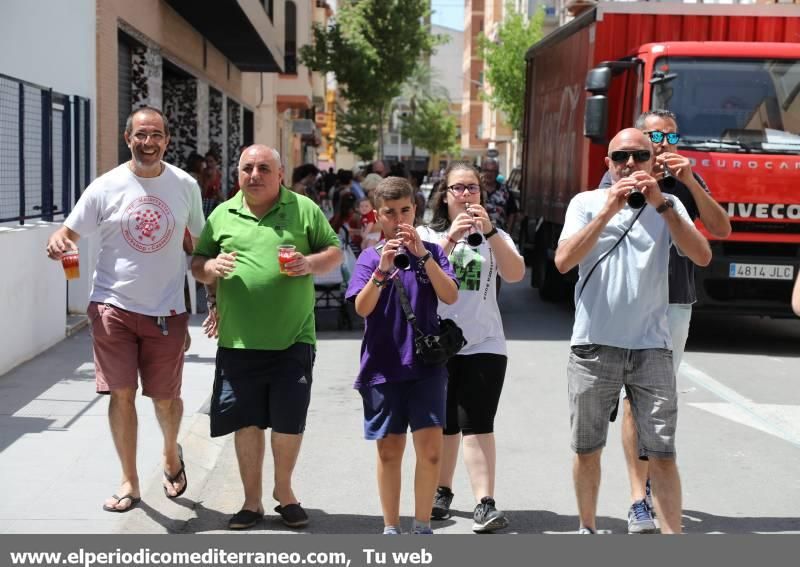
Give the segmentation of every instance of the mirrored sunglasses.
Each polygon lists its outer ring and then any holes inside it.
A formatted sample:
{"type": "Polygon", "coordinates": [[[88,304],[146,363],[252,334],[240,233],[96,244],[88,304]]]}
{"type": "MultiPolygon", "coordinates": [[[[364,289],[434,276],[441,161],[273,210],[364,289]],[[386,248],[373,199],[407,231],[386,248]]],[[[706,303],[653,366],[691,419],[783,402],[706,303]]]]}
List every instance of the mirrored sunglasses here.
{"type": "Polygon", "coordinates": [[[676,132],[665,133],[665,132],[657,130],[646,132],[652,142],[657,144],[662,143],[665,138],[666,138],[668,144],[673,145],[677,144],[680,139],[680,134],[676,132]]]}

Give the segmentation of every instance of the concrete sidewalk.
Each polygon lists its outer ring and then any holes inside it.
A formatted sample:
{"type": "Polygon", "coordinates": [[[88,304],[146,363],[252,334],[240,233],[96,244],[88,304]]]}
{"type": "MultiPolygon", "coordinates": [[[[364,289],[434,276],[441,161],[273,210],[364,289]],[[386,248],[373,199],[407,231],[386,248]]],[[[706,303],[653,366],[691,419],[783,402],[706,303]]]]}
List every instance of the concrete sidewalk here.
{"type": "MultiPolygon", "coordinates": [[[[102,502],[117,489],[120,472],[107,421],[108,398],[95,393],[91,340],[88,329],[84,329],[0,378],[0,484],[3,496],[0,500],[0,533],[108,533],[120,531],[128,519],[125,514],[112,514],[101,510],[102,502]]],[[[214,344],[200,335],[202,315],[195,315],[192,320],[193,345],[186,358],[183,389],[185,408],[181,437],[187,459],[190,490],[213,468],[226,440],[213,441],[206,435],[194,435],[208,418],[198,412],[206,401],[213,381],[214,344]]],[[[162,436],[150,401],[140,398],[137,404],[139,416],[138,467],[142,490],[145,495],[160,489],[162,436]]],[[[175,508],[175,503],[166,501],[162,491],[160,500],[175,508]]]]}

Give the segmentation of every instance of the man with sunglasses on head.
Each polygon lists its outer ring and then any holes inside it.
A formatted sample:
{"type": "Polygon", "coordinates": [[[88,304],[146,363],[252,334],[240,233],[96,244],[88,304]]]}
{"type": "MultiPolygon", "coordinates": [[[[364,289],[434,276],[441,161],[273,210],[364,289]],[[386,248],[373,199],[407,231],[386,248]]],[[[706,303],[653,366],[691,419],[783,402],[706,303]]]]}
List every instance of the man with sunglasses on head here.
{"type": "Polygon", "coordinates": [[[677,394],[672,362],[672,343],[667,321],[669,249],[674,245],[695,263],[706,266],[712,258],[709,244],[692,223],[683,203],[662,191],[652,173],[654,161],[650,140],[638,129],[631,128],[620,131],[611,142],[606,160],[613,183],[610,187],[579,193],[570,202],[555,259],[556,267],[563,274],[578,265],[579,277],[575,292],[576,313],[567,368],[572,445],[576,454],[573,471],[580,521],[579,534],[596,533],[596,510],[600,481],[600,458],[608,432],[609,415],[617,402],[621,386],[629,391],[642,453],[649,457],[655,498],[664,534],[681,532],[681,485],[675,458],[675,432],[677,420],[677,394]],[[646,203],[637,210],[627,204],[629,195],[640,191],[646,203]]]}
{"type": "MultiPolygon", "coordinates": [[[[703,179],[696,173],[692,171],[689,159],[677,153],[677,145],[680,139],[675,114],[667,110],[651,110],[640,114],[635,126],[648,136],[653,146],[655,157],[655,177],[663,191],[672,194],[682,202],[693,222],[699,217],[710,234],[717,238],[726,238],[731,232],[730,220],[724,209],[715,201],[703,179]]],[[[629,402],[623,389],[622,440],[630,482],[632,504],[628,513],[628,531],[634,534],[654,532],[656,528],[654,520],[648,475],[648,461],[640,457],[637,433],[629,402]]],[[[672,247],[670,251],[669,273],[668,277],[669,293],[668,322],[673,344],[673,369],[677,376],[688,336],[693,303],[696,299],[694,272],[694,264],[672,247]]],[[[602,179],[600,188],[613,185],[609,170],[602,179]]]]}

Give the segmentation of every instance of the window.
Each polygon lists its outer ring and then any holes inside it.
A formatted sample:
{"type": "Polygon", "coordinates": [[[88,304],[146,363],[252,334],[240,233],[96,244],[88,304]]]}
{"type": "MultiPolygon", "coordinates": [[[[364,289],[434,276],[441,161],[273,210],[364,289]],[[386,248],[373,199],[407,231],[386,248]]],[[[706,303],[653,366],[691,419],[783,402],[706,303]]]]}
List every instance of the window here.
{"type": "Polygon", "coordinates": [[[263,6],[265,11],[270,19],[270,20],[274,22],[274,5],[273,0],[260,0],[263,6]]]}
{"type": "Polygon", "coordinates": [[[681,146],[701,148],[706,151],[722,148],[729,151],[750,152],[766,151],[795,154],[800,147],[800,109],[796,103],[800,90],[800,61],[793,59],[718,59],[694,57],[659,58],[656,69],[668,68],[669,75],[654,86],[651,107],[669,109],[677,115],[682,137],[681,146]]]}
{"type": "Polygon", "coordinates": [[[295,1],[287,1],[285,8],[285,74],[297,74],[297,11],[295,1]]]}

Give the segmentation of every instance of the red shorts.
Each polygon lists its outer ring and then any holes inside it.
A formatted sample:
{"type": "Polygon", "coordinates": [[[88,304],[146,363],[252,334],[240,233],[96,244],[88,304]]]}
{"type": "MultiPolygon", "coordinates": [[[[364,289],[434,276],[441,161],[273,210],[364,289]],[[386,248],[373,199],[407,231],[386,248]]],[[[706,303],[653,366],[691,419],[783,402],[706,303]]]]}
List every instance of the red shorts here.
{"type": "Polygon", "coordinates": [[[185,337],[188,331],[189,313],[166,317],[168,335],[163,335],[155,317],[131,312],[112,305],[92,302],[87,310],[93,341],[93,350],[96,373],[96,387],[98,393],[107,394],[115,390],[138,389],[137,374],[141,376],[142,394],[155,399],[178,399],[181,392],[185,337]]]}

